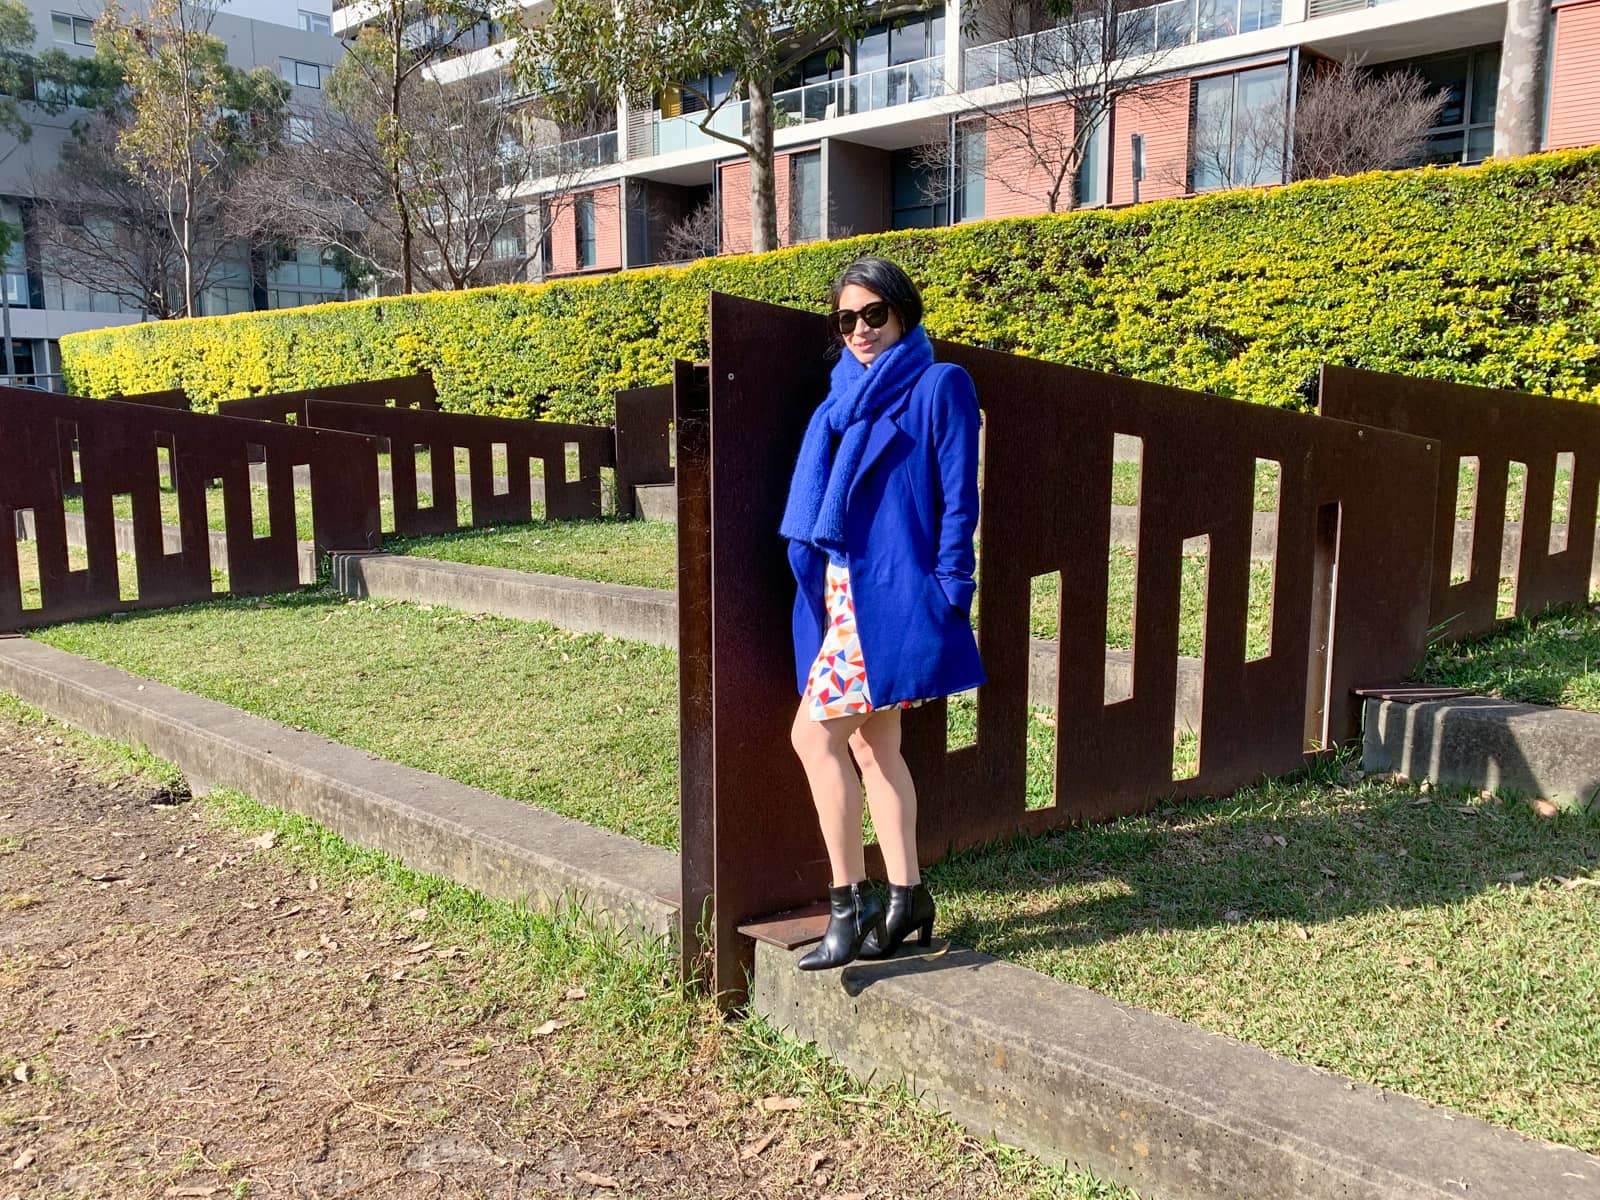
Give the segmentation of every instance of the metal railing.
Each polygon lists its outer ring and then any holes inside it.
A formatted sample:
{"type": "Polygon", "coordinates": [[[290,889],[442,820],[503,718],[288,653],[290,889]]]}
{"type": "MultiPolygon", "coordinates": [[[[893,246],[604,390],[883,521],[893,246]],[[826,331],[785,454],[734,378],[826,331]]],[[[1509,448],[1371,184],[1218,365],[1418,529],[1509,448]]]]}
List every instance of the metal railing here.
{"type": "MultiPolygon", "coordinates": [[[[1156,54],[1188,45],[1281,25],[1282,0],[1171,0],[1160,4],[1119,13],[1113,48],[1114,57],[1156,54]]],[[[1107,31],[1101,18],[1089,18],[1079,22],[969,49],[963,53],[964,85],[971,90],[1042,76],[1069,74],[1104,59],[1107,31]]]]}
{"type": "MultiPolygon", "coordinates": [[[[932,57],[787,90],[774,95],[775,125],[781,127],[890,108],[945,94],[947,89],[943,57],[932,57]]],[[[704,146],[719,140],[701,128],[703,112],[665,118],[657,111],[654,124],[653,153],[662,154],[704,146]]],[[[711,127],[735,137],[743,137],[748,126],[748,102],[730,101],[710,120],[711,127]]]]}

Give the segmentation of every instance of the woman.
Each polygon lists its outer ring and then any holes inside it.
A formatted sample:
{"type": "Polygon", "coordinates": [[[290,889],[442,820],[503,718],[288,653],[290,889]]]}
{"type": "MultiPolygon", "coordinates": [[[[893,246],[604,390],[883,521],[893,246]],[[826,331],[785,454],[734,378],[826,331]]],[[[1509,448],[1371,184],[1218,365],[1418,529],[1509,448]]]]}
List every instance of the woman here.
{"type": "Polygon", "coordinates": [[[972,379],[958,366],[934,363],[917,288],[898,266],[882,258],[860,257],[833,283],[830,323],[844,344],[827,397],[811,418],[798,459],[781,528],[798,585],[792,622],[800,700],[791,740],[807,774],[831,864],[830,921],[822,943],[799,962],[801,969],[837,968],[856,958],[890,954],[914,931],[928,945],[936,907],[918,872],[915,787],[901,753],[901,712],[916,703],[978,686],[984,678],[970,621],[978,498],[977,476],[979,413],[972,379]],[[863,884],[865,876],[861,815],[863,778],[890,885],[887,909],[863,884]]]}

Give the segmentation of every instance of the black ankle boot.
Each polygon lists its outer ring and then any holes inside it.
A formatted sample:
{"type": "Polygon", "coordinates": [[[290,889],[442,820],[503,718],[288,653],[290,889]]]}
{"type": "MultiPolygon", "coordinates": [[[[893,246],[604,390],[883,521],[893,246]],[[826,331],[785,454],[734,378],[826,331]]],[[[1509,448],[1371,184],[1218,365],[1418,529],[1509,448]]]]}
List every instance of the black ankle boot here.
{"type": "Polygon", "coordinates": [[[856,958],[865,939],[874,934],[882,935],[884,916],[883,902],[861,883],[829,888],[830,915],[827,931],[818,946],[799,960],[798,967],[803,970],[818,970],[842,967],[856,958]]]}
{"type": "Polygon", "coordinates": [[[908,886],[890,885],[888,905],[882,935],[875,931],[866,938],[859,952],[861,957],[874,958],[892,954],[914,931],[918,931],[918,945],[924,947],[931,945],[931,933],[936,911],[933,898],[924,883],[908,886]]]}

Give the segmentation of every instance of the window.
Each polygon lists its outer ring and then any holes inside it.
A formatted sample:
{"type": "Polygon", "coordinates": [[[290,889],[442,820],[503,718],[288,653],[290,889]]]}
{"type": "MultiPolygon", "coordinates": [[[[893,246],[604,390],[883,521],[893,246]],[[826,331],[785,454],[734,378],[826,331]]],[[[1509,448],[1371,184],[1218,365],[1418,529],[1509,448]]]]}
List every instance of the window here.
{"type": "Polygon", "coordinates": [[[1501,49],[1491,46],[1476,50],[1420,60],[1409,60],[1374,68],[1375,73],[1412,71],[1423,76],[1432,92],[1445,101],[1437,123],[1429,132],[1425,161],[1435,163],[1475,163],[1491,155],[1493,148],[1493,132],[1501,49]]]}
{"type": "Polygon", "coordinates": [[[23,214],[18,206],[9,202],[0,202],[0,220],[12,226],[16,234],[4,258],[4,294],[6,303],[14,307],[29,307],[30,297],[25,239],[27,228],[23,220],[23,214]]]}
{"type": "Polygon", "coordinates": [[[822,192],[820,151],[813,150],[789,155],[789,231],[791,244],[820,239],[822,235],[822,192]]]}
{"type": "Polygon", "coordinates": [[[302,30],[323,35],[331,35],[331,24],[330,17],[320,13],[304,10],[298,10],[299,26],[302,30]]]}
{"type": "Polygon", "coordinates": [[[937,225],[934,199],[939,195],[938,166],[928,162],[918,148],[893,151],[891,158],[891,229],[925,228],[937,225]]]}
{"type": "Polygon", "coordinates": [[[92,19],[60,13],[52,13],[52,28],[54,42],[93,48],[94,44],[92,19]]]}
{"type": "Polygon", "coordinates": [[[952,219],[956,223],[980,219],[984,216],[985,204],[986,131],[982,121],[966,121],[957,125],[955,135],[955,170],[952,219]]]}
{"type": "MultiPolygon", "coordinates": [[[[1076,170],[1074,206],[1079,207],[1102,206],[1106,201],[1106,187],[1107,141],[1109,130],[1109,112],[1102,110],[1076,170]]],[[[1078,121],[1086,121],[1095,115],[1084,106],[1078,110],[1078,121]]]]}
{"type": "Polygon", "coordinates": [[[290,115],[288,119],[288,139],[291,144],[305,144],[315,139],[315,122],[313,117],[301,115],[290,115]]]}
{"type": "Polygon", "coordinates": [[[942,5],[927,12],[916,12],[881,22],[870,27],[855,40],[853,71],[857,74],[941,56],[944,52],[944,10],[942,5]]]}
{"type": "Polygon", "coordinates": [[[1189,190],[1194,192],[1283,182],[1287,110],[1287,68],[1276,66],[1195,80],[1191,114],[1189,190]]]}
{"type": "Polygon", "coordinates": [[[283,78],[297,86],[318,89],[322,87],[324,73],[330,69],[319,64],[292,59],[285,58],[281,60],[283,78]]]}
{"type": "Polygon", "coordinates": [[[493,259],[502,261],[520,259],[524,253],[524,242],[520,222],[505,225],[495,236],[491,244],[490,254],[493,259]]]}
{"type": "Polygon", "coordinates": [[[663,116],[685,115],[705,111],[708,107],[706,99],[710,102],[709,107],[715,108],[732,92],[736,79],[734,72],[729,70],[716,75],[703,75],[687,80],[679,87],[670,89],[661,106],[663,116]]]}
{"type": "Polygon", "coordinates": [[[580,269],[596,266],[597,258],[594,193],[587,193],[574,198],[577,265],[580,269]]]}

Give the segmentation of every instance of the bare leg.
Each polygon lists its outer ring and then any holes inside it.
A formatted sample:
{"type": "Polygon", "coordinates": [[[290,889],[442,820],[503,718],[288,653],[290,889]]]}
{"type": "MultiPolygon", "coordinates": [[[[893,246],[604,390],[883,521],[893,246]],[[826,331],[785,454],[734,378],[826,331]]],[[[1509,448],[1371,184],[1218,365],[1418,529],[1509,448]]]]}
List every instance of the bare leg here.
{"type": "Polygon", "coordinates": [[[823,838],[828,852],[834,887],[861,882],[865,877],[862,831],[862,788],[847,747],[851,735],[871,714],[816,721],[810,720],[807,701],[802,700],[792,727],[790,739],[807,775],[823,838]]]}
{"type": "Polygon", "coordinates": [[[911,886],[920,882],[916,838],[917,803],[913,779],[901,752],[901,709],[891,708],[870,713],[849,739],[849,745],[861,769],[866,788],[866,794],[889,882],[896,885],[911,886]]]}

